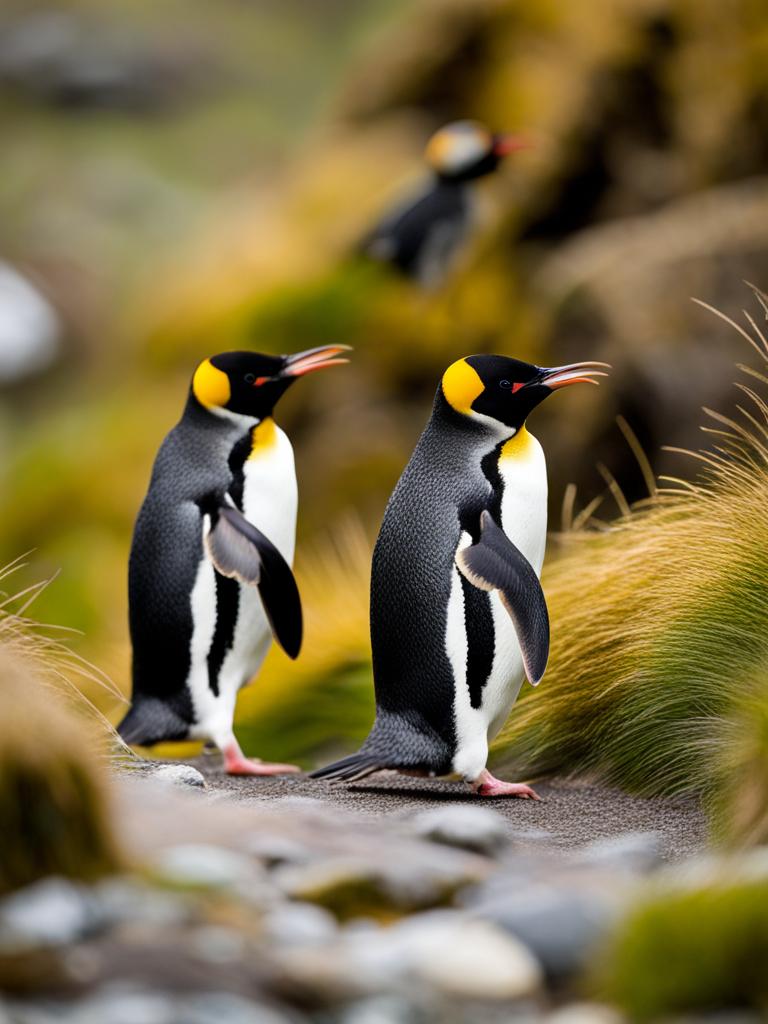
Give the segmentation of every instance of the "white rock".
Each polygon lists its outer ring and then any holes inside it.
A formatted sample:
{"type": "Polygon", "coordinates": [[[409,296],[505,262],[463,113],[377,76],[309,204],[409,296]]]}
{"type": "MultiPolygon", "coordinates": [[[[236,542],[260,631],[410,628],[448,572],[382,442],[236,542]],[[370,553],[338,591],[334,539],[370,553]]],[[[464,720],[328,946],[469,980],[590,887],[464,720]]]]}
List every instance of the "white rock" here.
{"type": "Polygon", "coordinates": [[[61,878],[49,878],[21,890],[6,898],[0,905],[0,949],[9,951],[27,949],[42,946],[63,946],[78,939],[89,932],[101,922],[102,916],[99,911],[98,904],[88,889],[61,878]]]}
{"type": "Polygon", "coordinates": [[[650,871],[661,863],[663,844],[661,833],[653,831],[634,831],[594,841],[582,847],[578,854],[578,859],[590,865],[640,873],[650,871]]]}
{"type": "Polygon", "coordinates": [[[412,826],[415,834],[433,841],[491,855],[507,842],[506,824],[501,815],[491,809],[466,805],[451,805],[423,812],[413,819],[412,826]]]}
{"type": "Polygon", "coordinates": [[[545,1018],[545,1024],[624,1024],[626,1018],[614,1008],[602,1004],[582,1002],[580,1003],[573,1003],[560,1008],[545,1018]]]}
{"type": "Polygon", "coordinates": [[[218,846],[203,844],[185,844],[166,848],[153,860],[152,867],[155,873],[165,880],[176,885],[196,887],[230,887],[258,878],[259,874],[255,863],[244,855],[218,846]]]}
{"type": "Polygon", "coordinates": [[[190,787],[202,788],[206,786],[204,775],[191,765],[167,765],[155,769],[149,774],[149,778],[165,785],[182,788],[190,787]]]}
{"type": "Polygon", "coordinates": [[[52,307],[32,283],[7,264],[0,263],[0,382],[11,382],[46,368],[57,355],[59,337],[58,318],[52,307]]]}
{"type": "Polygon", "coordinates": [[[399,944],[407,962],[410,975],[450,996],[471,999],[494,1000],[513,1000],[534,995],[542,985],[542,973],[536,960],[524,945],[491,923],[447,912],[421,915],[410,919],[392,929],[392,939],[399,944]]]}
{"type": "Polygon", "coordinates": [[[335,918],[329,911],[309,903],[297,902],[278,905],[264,917],[263,924],[265,935],[268,940],[287,945],[320,945],[334,939],[338,933],[338,929],[335,918]]]}

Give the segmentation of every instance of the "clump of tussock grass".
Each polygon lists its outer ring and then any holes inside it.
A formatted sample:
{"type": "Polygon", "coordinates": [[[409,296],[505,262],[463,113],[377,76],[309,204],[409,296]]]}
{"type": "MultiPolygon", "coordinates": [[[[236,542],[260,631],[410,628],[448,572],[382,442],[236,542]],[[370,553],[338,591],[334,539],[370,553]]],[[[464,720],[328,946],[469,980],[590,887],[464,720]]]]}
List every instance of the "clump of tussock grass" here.
{"type": "MultiPolygon", "coordinates": [[[[703,794],[721,828],[733,837],[754,841],[768,837],[768,519],[768,405],[755,389],[768,384],[765,373],[740,364],[749,381],[736,384],[745,399],[734,419],[708,410],[712,449],[691,454],[702,466],[696,482],[675,481],[609,525],[565,534],[560,555],[550,561],[543,580],[553,625],[552,656],[545,683],[520,701],[495,745],[496,762],[529,774],[560,772],[593,774],[644,794],[703,794]]],[[[747,329],[728,320],[751,344],[765,367],[768,363],[768,342],[753,318],[746,312],[747,329]]]]}
{"type": "MultiPolygon", "coordinates": [[[[112,830],[103,778],[104,766],[99,751],[99,738],[110,734],[102,717],[89,706],[90,716],[78,715],[73,708],[81,703],[77,696],[77,677],[102,680],[98,673],[59,640],[45,633],[24,615],[39,587],[0,601],[0,819],[3,836],[0,846],[0,895],[54,873],[88,881],[117,869],[121,860],[112,830]]],[[[20,565],[15,563],[0,572],[1,581],[20,565]]]]}
{"type": "Polygon", "coordinates": [[[719,879],[699,887],[660,891],[639,903],[621,923],[600,957],[593,984],[600,997],[618,1005],[632,1021],[670,1019],[679,1015],[746,1009],[762,1015],[768,1005],[768,887],[767,881],[727,881],[719,879]]]}

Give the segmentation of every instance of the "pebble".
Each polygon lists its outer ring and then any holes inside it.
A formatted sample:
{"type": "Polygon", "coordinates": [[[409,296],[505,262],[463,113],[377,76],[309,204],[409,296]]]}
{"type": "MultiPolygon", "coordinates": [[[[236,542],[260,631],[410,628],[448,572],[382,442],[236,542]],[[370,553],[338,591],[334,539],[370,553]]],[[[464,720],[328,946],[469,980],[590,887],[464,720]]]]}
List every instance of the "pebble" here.
{"type": "Polygon", "coordinates": [[[664,845],[661,833],[653,831],[636,831],[593,841],[582,847],[578,854],[578,858],[581,862],[597,868],[610,868],[635,873],[648,873],[661,864],[664,845]]]}
{"type": "Polygon", "coordinates": [[[498,813],[487,808],[468,806],[458,804],[425,811],[413,818],[412,827],[415,834],[432,841],[492,856],[507,843],[507,832],[505,820],[498,813]]]}
{"type": "Polygon", "coordinates": [[[414,1024],[422,1018],[418,1011],[406,998],[397,996],[376,996],[353,1003],[343,1012],[339,1019],[339,1024],[414,1024]]]}
{"type": "Polygon", "coordinates": [[[183,887],[200,888],[228,888],[256,879],[259,874],[256,863],[244,855],[218,846],[203,844],[185,844],[166,848],[161,851],[152,864],[153,873],[165,882],[183,887]]]}
{"type": "Polygon", "coordinates": [[[625,1024],[626,1018],[617,1010],[603,1004],[585,1002],[571,1003],[546,1016],[544,1024],[625,1024]]]}
{"type": "Polygon", "coordinates": [[[535,959],[524,945],[492,923],[449,912],[419,915],[392,928],[389,939],[399,946],[408,974],[445,995],[457,998],[506,1001],[530,997],[538,992],[542,983],[542,972],[535,959]]]}
{"type": "Polygon", "coordinates": [[[309,903],[298,902],[278,905],[263,918],[262,925],[267,940],[286,945],[321,945],[335,939],[338,932],[336,920],[331,913],[323,908],[309,903]]]}
{"type": "Polygon", "coordinates": [[[205,788],[206,783],[203,774],[191,765],[168,765],[154,769],[147,777],[153,780],[168,786],[183,788],[205,788]]]}
{"type": "Polygon", "coordinates": [[[285,864],[304,864],[314,858],[310,849],[301,843],[286,837],[274,834],[260,833],[247,837],[242,848],[251,855],[257,858],[268,867],[275,867],[285,864]]]}
{"type": "Polygon", "coordinates": [[[513,887],[505,891],[497,887],[491,890],[489,898],[484,899],[482,892],[472,905],[475,912],[495,922],[520,940],[537,958],[549,979],[558,982],[569,979],[587,964],[592,949],[615,921],[616,909],[613,899],[601,895],[597,887],[569,886],[532,881],[526,886],[513,887]]]}
{"type": "Polygon", "coordinates": [[[482,879],[483,873],[452,851],[431,854],[428,860],[419,858],[414,851],[405,849],[400,857],[373,862],[369,857],[337,857],[307,865],[281,869],[278,875],[279,884],[290,898],[323,905],[342,920],[385,912],[405,912],[445,905],[459,889],[482,879]]]}
{"type": "Polygon", "coordinates": [[[27,887],[6,898],[0,905],[0,952],[9,953],[44,947],[57,947],[69,944],[98,929],[103,923],[104,917],[90,889],[61,878],[52,877],[27,887]]]}

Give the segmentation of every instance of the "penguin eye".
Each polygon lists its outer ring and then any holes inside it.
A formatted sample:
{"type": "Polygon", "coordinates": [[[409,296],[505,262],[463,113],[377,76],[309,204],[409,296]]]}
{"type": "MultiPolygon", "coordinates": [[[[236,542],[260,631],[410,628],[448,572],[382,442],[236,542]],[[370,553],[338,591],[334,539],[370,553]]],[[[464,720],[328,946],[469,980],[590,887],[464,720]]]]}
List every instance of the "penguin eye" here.
{"type": "Polygon", "coordinates": [[[508,389],[512,388],[512,383],[508,380],[504,379],[499,382],[499,386],[503,389],[508,389]]]}
{"type": "Polygon", "coordinates": [[[254,374],[249,373],[244,376],[245,382],[250,385],[254,384],[256,378],[254,374]]]}

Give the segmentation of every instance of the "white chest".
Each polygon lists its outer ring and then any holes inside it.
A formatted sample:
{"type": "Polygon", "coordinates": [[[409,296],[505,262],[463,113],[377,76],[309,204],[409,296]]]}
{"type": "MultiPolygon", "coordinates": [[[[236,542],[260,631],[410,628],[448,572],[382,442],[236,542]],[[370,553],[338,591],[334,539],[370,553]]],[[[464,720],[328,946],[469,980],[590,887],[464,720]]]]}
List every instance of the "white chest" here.
{"type": "MultiPolygon", "coordinates": [[[[524,674],[520,648],[512,621],[497,591],[489,596],[494,625],[494,654],[492,668],[483,690],[481,706],[472,707],[466,681],[466,654],[468,646],[461,585],[458,569],[454,569],[447,624],[446,647],[453,669],[456,689],[454,707],[457,730],[457,749],[454,762],[454,770],[473,779],[485,764],[489,740],[498,732],[518,694],[524,674]]],[[[547,483],[545,458],[540,443],[523,429],[519,434],[504,446],[498,466],[503,485],[501,505],[501,525],[505,533],[530,562],[537,574],[541,573],[546,543],[547,507],[547,483]]],[[[472,543],[466,532],[460,540],[460,548],[472,543]]]]}
{"type": "Polygon", "coordinates": [[[524,430],[505,445],[498,465],[503,484],[503,492],[501,506],[501,525],[506,534],[525,556],[539,576],[542,568],[546,542],[547,518],[547,498],[548,494],[546,464],[543,450],[538,440],[524,430]]]}
{"type": "Polygon", "coordinates": [[[289,564],[293,562],[298,498],[293,449],[287,436],[277,425],[271,424],[264,438],[256,438],[251,454],[244,464],[243,511],[246,518],[272,541],[289,564]]]}

